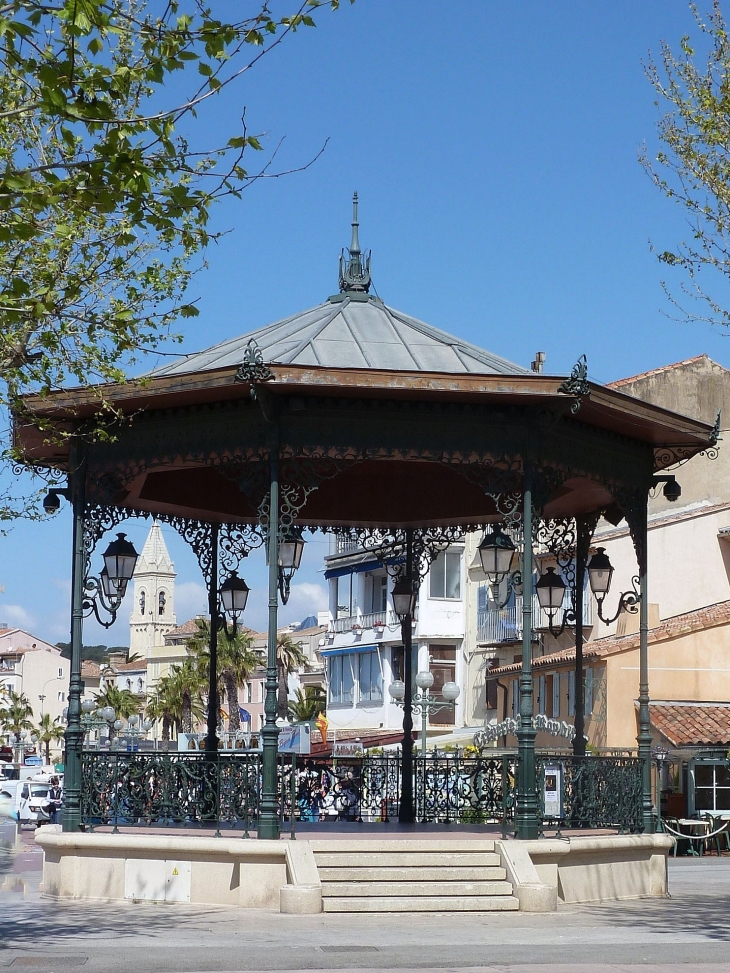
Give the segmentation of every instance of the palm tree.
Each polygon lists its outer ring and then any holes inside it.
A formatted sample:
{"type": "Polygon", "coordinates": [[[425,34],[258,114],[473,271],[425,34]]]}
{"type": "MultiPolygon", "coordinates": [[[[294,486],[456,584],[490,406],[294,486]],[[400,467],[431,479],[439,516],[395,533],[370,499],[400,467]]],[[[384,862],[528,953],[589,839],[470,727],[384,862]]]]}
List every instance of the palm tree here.
{"type": "Polygon", "coordinates": [[[288,633],[277,636],[277,666],[278,682],[277,705],[277,717],[286,719],[288,714],[288,675],[305,666],[308,661],[299,644],[294,641],[288,633]]]}
{"type": "Polygon", "coordinates": [[[14,733],[18,739],[23,730],[34,730],[32,721],[33,711],[28,699],[24,694],[9,690],[5,695],[4,705],[0,711],[0,723],[5,731],[14,733]]]}
{"type": "Polygon", "coordinates": [[[50,764],[50,745],[63,739],[64,735],[64,729],[61,725],[58,718],[52,720],[50,714],[46,713],[41,717],[36,731],[38,738],[38,743],[45,746],[45,760],[46,764],[50,764]]]}
{"type": "Polygon", "coordinates": [[[326,706],[326,697],[323,688],[308,686],[303,692],[301,688],[296,689],[295,700],[288,700],[288,709],[289,715],[295,722],[309,722],[313,720],[321,713],[325,712],[326,706]]]}
{"type": "Polygon", "coordinates": [[[238,688],[263,662],[261,654],[253,649],[253,638],[250,633],[239,629],[235,635],[230,638],[224,633],[224,639],[219,638],[218,663],[220,678],[224,687],[229,716],[229,732],[234,733],[240,731],[240,716],[238,688]]]}
{"type": "Polygon", "coordinates": [[[170,732],[173,725],[180,725],[182,717],[182,704],[178,689],[171,680],[170,676],[166,675],[159,679],[155,687],[154,694],[148,698],[145,710],[148,719],[162,722],[162,743],[169,743],[171,734],[170,732]]]}
{"type": "Polygon", "coordinates": [[[95,696],[97,708],[112,707],[115,711],[117,718],[127,718],[132,715],[137,715],[144,706],[144,697],[134,693],[129,689],[121,689],[113,684],[108,684],[104,690],[95,696]]]}
{"type": "Polygon", "coordinates": [[[181,665],[173,665],[167,678],[166,692],[175,700],[179,699],[180,719],[180,731],[184,733],[191,733],[193,729],[193,721],[199,722],[204,716],[204,712],[201,702],[201,694],[206,685],[195,659],[191,658],[184,660],[181,665]]]}
{"type": "MultiPolygon", "coordinates": [[[[227,700],[229,719],[229,731],[235,734],[240,728],[240,715],[238,697],[238,688],[263,662],[261,655],[253,649],[253,638],[247,630],[238,629],[235,635],[229,636],[222,628],[217,635],[217,680],[219,695],[227,700]]],[[[203,684],[208,686],[210,629],[209,620],[200,618],[196,620],[198,629],[195,635],[187,641],[188,650],[192,653],[203,684]]]]}

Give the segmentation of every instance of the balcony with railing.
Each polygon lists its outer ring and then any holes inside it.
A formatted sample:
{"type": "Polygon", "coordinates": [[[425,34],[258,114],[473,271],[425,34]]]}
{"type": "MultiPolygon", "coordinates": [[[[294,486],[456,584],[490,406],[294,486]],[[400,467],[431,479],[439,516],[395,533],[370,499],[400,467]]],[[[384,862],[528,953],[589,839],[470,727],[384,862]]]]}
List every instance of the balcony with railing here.
{"type": "Polygon", "coordinates": [[[368,630],[380,625],[390,628],[400,628],[400,620],[391,608],[383,611],[364,613],[359,613],[338,618],[333,621],[333,631],[339,634],[354,631],[361,631],[368,630]]]}
{"type": "MultiPolygon", "coordinates": [[[[477,624],[478,628],[477,636],[479,644],[496,644],[522,641],[522,597],[517,597],[511,605],[502,609],[490,608],[478,612],[477,624]]],[[[540,606],[536,596],[533,596],[532,609],[533,631],[549,631],[549,616],[540,606]]],[[[587,592],[583,601],[583,626],[592,626],[594,621],[594,605],[592,597],[587,592]]],[[[562,615],[559,611],[554,622],[559,626],[562,620],[562,615]]]]}
{"type": "Polygon", "coordinates": [[[337,556],[341,556],[354,553],[361,549],[360,542],[355,538],[336,536],[335,541],[335,547],[334,554],[337,556]]]}

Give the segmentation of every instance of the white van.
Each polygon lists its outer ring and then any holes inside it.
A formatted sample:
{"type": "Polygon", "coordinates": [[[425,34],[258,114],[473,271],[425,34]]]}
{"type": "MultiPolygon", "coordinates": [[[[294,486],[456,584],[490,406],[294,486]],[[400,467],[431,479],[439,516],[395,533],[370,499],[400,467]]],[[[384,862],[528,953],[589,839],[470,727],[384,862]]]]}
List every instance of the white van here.
{"type": "Polygon", "coordinates": [[[46,823],[50,820],[50,809],[48,797],[51,782],[47,779],[38,780],[32,779],[24,780],[5,780],[0,783],[0,816],[14,819],[22,824],[33,824],[37,826],[46,823]]]}

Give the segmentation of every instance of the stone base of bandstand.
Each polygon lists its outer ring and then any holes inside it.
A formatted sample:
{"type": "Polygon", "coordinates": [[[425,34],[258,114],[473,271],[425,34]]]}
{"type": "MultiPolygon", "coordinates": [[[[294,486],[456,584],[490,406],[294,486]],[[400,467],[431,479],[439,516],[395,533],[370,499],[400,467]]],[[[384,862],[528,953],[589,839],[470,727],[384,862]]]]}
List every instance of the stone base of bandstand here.
{"type": "MultiPolygon", "coordinates": [[[[494,897],[494,907],[531,912],[554,912],[560,903],[599,902],[667,895],[667,857],[674,841],[668,835],[586,835],[530,841],[502,840],[493,835],[419,834],[410,838],[377,834],[354,838],[350,832],[339,837],[330,828],[324,835],[274,841],[184,834],[62,833],[59,826],[45,826],[36,831],[36,840],[44,850],[42,893],[53,898],[110,902],[137,901],[233,906],[248,909],[273,909],[292,914],[313,914],[323,912],[323,885],[316,859],[317,849],[338,847],[346,851],[349,864],[356,864],[358,854],[371,856],[377,844],[402,855],[408,852],[428,857],[466,854],[464,849],[489,844],[499,859],[504,881],[490,884],[512,887],[494,897]]],[[[480,905],[455,898],[438,900],[439,911],[480,911],[480,905]]],[[[390,911],[373,903],[372,911],[390,911]]],[[[492,911],[485,897],[484,911],[492,911]]]]}

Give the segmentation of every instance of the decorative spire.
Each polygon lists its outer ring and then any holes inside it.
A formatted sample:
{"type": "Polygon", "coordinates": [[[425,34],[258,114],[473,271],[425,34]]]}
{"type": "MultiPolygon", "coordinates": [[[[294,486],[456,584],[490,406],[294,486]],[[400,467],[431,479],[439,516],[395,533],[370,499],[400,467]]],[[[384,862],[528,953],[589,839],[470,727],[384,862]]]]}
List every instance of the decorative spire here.
{"type": "Polygon", "coordinates": [[[363,254],[360,248],[359,235],[358,208],[358,196],[356,191],[353,195],[353,211],[351,245],[347,252],[343,249],[340,258],[339,283],[341,293],[349,292],[368,293],[371,284],[370,267],[371,254],[369,250],[363,254]]]}

